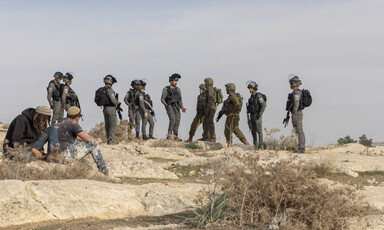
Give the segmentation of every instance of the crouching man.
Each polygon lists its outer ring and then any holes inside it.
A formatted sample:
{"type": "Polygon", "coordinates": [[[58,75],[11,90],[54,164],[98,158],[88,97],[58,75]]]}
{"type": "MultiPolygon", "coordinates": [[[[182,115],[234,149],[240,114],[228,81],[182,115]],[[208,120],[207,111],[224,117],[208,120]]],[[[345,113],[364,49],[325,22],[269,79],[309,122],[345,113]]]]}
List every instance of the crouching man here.
{"type": "Polygon", "coordinates": [[[78,123],[82,115],[80,109],[75,106],[71,106],[67,111],[67,117],[61,122],[56,125],[59,140],[60,148],[63,158],[70,160],[75,160],[80,159],[84,157],[89,154],[91,154],[100,172],[108,176],[108,170],[104,161],[99,145],[103,141],[99,138],[95,138],[91,136],[84,131],[78,123]]]}

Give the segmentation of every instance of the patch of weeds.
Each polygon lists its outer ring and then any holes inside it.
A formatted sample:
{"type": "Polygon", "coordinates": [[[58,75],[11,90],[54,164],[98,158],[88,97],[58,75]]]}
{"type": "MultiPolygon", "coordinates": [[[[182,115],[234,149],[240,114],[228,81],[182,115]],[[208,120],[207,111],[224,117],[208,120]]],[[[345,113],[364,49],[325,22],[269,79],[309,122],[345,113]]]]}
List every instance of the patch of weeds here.
{"type": "Polygon", "coordinates": [[[203,149],[203,147],[199,145],[195,142],[189,142],[189,143],[185,145],[185,147],[191,149],[196,149],[194,150],[199,149],[199,150],[203,149]]]}
{"type": "Polygon", "coordinates": [[[384,171],[374,170],[376,171],[368,171],[356,172],[360,175],[358,176],[384,176],[384,171]]]}
{"type": "MultiPolygon", "coordinates": [[[[116,130],[116,132],[114,137],[114,141],[120,142],[124,141],[133,140],[134,138],[133,134],[131,132],[131,124],[127,120],[123,120],[117,125],[116,130]]],[[[102,122],[98,124],[96,124],[96,126],[89,131],[90,136],[101,138],[105,144],[107,140],[105,130],[105,124],[106,123],[102,122]]]]}
{"type": "Polygon", "coordinates": [[[186,218],[185,221],[188,225],[190,225],[194,227],[200,228],[209,224],[215,223],[217,221],[225,215],[225,205],[228,198],[227,197],[227,193],[223,192],[224,193],[220,193],[210,192],[208,198],[209,198],[208,203],[204,205],[202,204],[198,207],[192,208],[193,213],[191,217],[186,218]]]}
{"type": "Polygon", "coordinates": [[[290,151],[295,150],[298,148],[298,142],[297,137],[295,133],[295,132],[294,128],[289,136],[281,135],[277,137],[277,136],[280,131],[280,129],[276,128],[269,129],[269,131],[266,127],[264,130],[266,134],[265,143],[264,142],[265,148],[265,149],[274,150],[286,150],[290,151]]]}
{"type": "Polygon", "coordinates": [[[167,140],[161,139],[156,141],[155,141],[152,143],[151,143],[150,147],[157,147],[168,148],[175,147],[175,142],[170,140],[167,140]]]}
{"type": "Polygon", "coordinates": [[[185,166],[173,165],[170,167],[165,169],[173,172],[180,177],[180,176],[185,177],[192,177],[202,175],[204,174],[204,169],[195,169],[190,166],[185,166]]]}
{"type": "Polygon", "coordinates": [[[315,161],[311,161],[307,166],[308,169],[312,171],[316,174],[318,178],[322,178],[326,176],[331,174],[331,173],[335,172],[334,168],[331,162],[327,161],[321,161],[319,162],[315,161]]]}

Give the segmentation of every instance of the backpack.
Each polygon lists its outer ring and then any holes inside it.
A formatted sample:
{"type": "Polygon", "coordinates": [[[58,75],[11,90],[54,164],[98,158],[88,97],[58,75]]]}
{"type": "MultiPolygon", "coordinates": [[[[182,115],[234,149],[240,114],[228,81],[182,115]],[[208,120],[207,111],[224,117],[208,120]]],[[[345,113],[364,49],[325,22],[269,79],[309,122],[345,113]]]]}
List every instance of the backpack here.
{"type": "Polygon", "coordinates": [[[259,93],[256,94],[260,94],[265,102],[267,102],[267,98],[265,94],[259,93]]]}
{"type": "Polygon", "coordinates": [[[303,107],[303,109],[310,106],[312,103],[312,98],[310,93],[309,90],[304,89],[302,90],[301,103],[300,103],[303,107]]]}
{"type": "Polygon", "coordinates": [[[100,87],[97,91],[96,89],[95,96],[94,100],[98,107],[99,106],[103,106],[109,103],[109,99],[107,93],[107,88],[105,87],[100,87]]]}
{"type": "Polygon", "coordinates": [[[221,89],[219,88],[214,87],[215,92],[214,99],[214,103],[218,104],[222,104],[224,100],[223,99],[223,95],[221,89]]]}

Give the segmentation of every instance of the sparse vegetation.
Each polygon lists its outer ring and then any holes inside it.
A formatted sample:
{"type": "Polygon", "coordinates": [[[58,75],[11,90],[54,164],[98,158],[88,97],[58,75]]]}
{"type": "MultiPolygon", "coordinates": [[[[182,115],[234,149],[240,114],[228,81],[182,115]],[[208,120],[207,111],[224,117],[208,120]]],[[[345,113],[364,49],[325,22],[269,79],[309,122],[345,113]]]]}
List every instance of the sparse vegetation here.
{"type": "Polygon", "coordinates": [[[185,145],[185,147],[191,149],[196,149],[194,150],[199,149],[203,149],[203,147],[199,145],[195,142],[189,142],[189,143],[185,145]]]}
{"type": "Polygon", "coordinates": [[[309,163],[307,167],[316,174],[318,178],[321,178],[326,176],[334,172],[335,172],[334,168],[331,162],[327,161],[313,161],[309,163]]]}
{"type": "Polygon", "coordinates": [[[276,128],[269,129],[265,128],[264,129],[266,135],[265,139],[265,143],[266,149],[275,150],[293,150],[297,149],[298,145],[298,143],[294,129],[289,136],[281,135],[277,138],[277,135],[280,131],[280,129],[276,128]]]}
{"type": "MultiPolygon", "coordinates": [[[[130,130],[131,123],[126,120],[123,120],[117,125],[115,137],[115,141],[119,142],[131,140],[134,138],[130,130]]],[[[105,130],[105,124],[106,123],[102,122],[98,124],[95,124],[97,125],[88,132],[92,136],[101,138],[103,142],[107,141],[105,130]]]]}
{"type": "Polygon", "coordinates": [[[350,143],[356,143],[357,141],[353,139],[348,135],[343,138],[340,138],[337,140],[338,144],[342,145],[350,143]]]}
{"type": "Polygon", "coordinates": [[[372,146],[372,139],[368,139],[364,133],[360,138],[359,136],[359,143],[365,146],[370,147],[372,146]]]}
{"type": "Polygon", "coordinates": [[[260,166],[257,158],[247,157],[247,159],[238,159],[243,161],[245,167],[239,168],[235,171],[227,169],[223,169],[219,178],[218,184],[227,194],[228,199],[224,207],[227,213],[220,221],[228,225],[243,229],[264,229],[270,226],[283,227],[286,229],[341,229],[345,227],[345,220],[350,217],[361,216],[369,212],[370,208],[356,193],[352,188],[336,187],[331,188],[324,184],[320,184],[315,180],[316,174],[308,168],[290,164],[284,161],[276,163],[267,167],[260,166]]]}

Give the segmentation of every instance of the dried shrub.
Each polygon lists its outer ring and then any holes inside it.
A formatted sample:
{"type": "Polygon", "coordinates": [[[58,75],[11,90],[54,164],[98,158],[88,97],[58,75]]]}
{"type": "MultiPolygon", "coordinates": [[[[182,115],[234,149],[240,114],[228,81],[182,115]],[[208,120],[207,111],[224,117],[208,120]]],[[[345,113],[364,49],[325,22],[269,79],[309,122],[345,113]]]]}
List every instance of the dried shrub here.
{"type": "Polygon", "coordinates": [[[282,225],[284,229],[343,229],[346,224],[346,218],[364,215],[372,209],[365,203],[364,203],[354,190],[348,187],[331,187],[325,184],[320,184],[315,180],[316,176],[314,172],[304,167],[290,164],[284,161],[266,166],[260,166],[257,158],[248,157],[242,160],[244,166],[235,170],[223,169],[221,177],[217,182],[227,194],[228,198],[225,207],[227,214],[222,221],[228,225],[243,229],[264,229],[270,227],[275,229],[282,225]]]}
{"type": "Polygon", "coordinates": [[[318,178],[321,178],[326,176],[334,172],[335,172],[335,170],[333,165],[330,161],[326,161],[322,160],[324,161],[315,161],[309,162],[309,163],[306,167],[310,170],[314,172],[318,178]]]}
{"type": "Polygon", "coordinates": [[[289,136],[281,135],[278,137],[276,137],[280,131],[280,129],[276,128],[269,129],[265,128],[264,129],[264,130],[266,134],[265,140],[266,148],[270,150],[294,150],[298,148],[298,143],[297,136],[294,129],[292,131],[290,135],[289,136]]]}
{"type": "Polygon", "coordinates": [[[150,147],[161,147],[165,148],[180,147],[185,147],[185,144],[182,142],[170,140],[161,139],[157,139],[159,140],[153,141],[150,145],[150,147]]]}
{"type": "MultiPolygon", "coordinates": [[[[131,131],[131,127],[132,127],[131,123],[126,120],[122,120],[117,126],[115,135],[114,140],[118,142],[126,141],[135,139],[131,131]]],[[[102,139],[103,143],[107,141],[105,129],[105,124],[106,123],[102,122],[98,124],[96,124],[96,126],[89,131],[89,134],[94,137],[98,137],[102,139]]]]}

